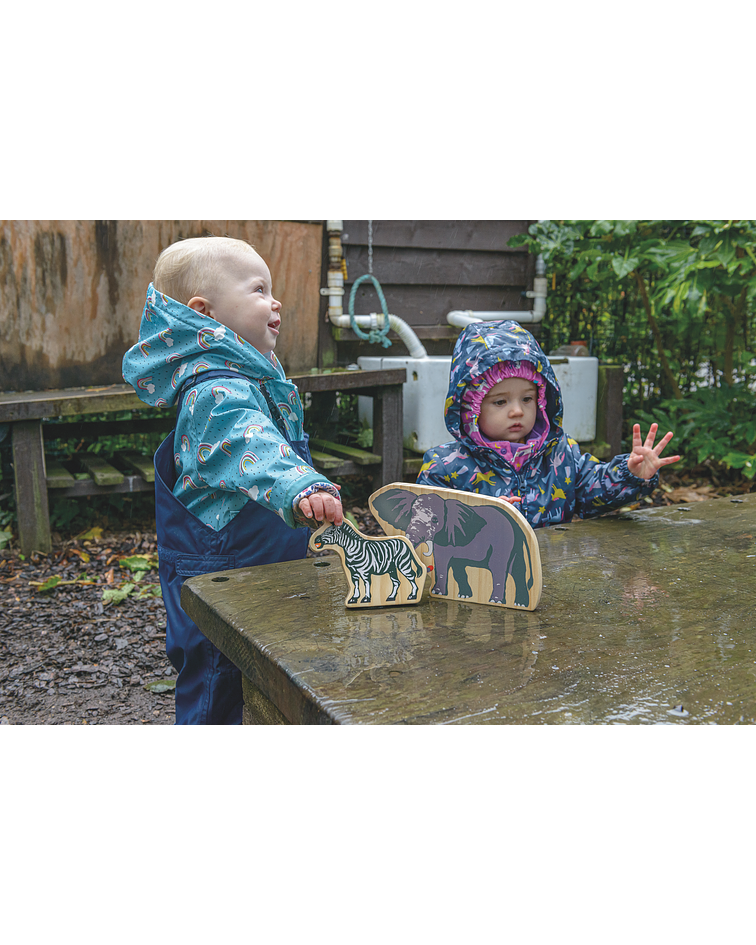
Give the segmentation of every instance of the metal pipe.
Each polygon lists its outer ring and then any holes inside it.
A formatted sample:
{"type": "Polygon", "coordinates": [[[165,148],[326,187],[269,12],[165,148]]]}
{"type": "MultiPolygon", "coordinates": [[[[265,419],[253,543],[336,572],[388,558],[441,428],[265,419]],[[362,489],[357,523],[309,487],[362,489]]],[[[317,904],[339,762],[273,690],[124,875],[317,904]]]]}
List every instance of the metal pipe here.
{"type": "Polygon", "coordinates": [[[447,323],[457,327],[465,327],[472,323],[484,321],[497,321],[510,319],[522,324],[530,324],[540,322],[544,314],[534,311],[498,311],[494,312],[488,311],[457,310],[447,313],[447,323]]]}
{"type": "MultiPolygon", "coordinates": [[[[328,287],[321,289],[321,293],[328,296],[329,300],[327,318],[334,326],[347,328],[351,326],[350,316],[344,313],[343,307],[344,285],[343,262],[343,248],[341,240],[341,233],[343,229],[343,220],[327,220],[326,227],[329,237],[329,254],[328,287]]],[[[389,327],[397,333],[413,358],[427,358],[427,352],[414,331],[406,322],[397,316],[389,314],[389,327]]],[[[377,315],[373,313],[369,315],[354,316],[358,327],[376,330],[383,327],[383,314],[377,315]]]]}
{"type": "MultiPolygon", "coordinates": [[[[395,331],[407,348],[412,358],[426,358],[428,353],[412,328],[403,320],[397,316],[389,314],[389,326],[391,330],[395,331]]],[[[355,315],[355,321],[359,327],[374,330],[382,329],[384,322],[383,314],[372,313],[368,315],[355,315]]],[[[349,314],[329,315],[329,320],[337,327],[349,328],[351,323],[349,314]]]]}
{"type": "Polygon", "coordinates": [[[447,322],[453,326],[463,328],[472,323],[480,321],[493,321],[509,319],[525,324],[533,324],[542,321],[546,313],[547,283],[545,261],[540,253],[536,259],[534,283],[534,289],[526,291],[525,296],[534,300],[533,309],[528,311],[487,311],[455,310],[447,314],[447,322]]]}

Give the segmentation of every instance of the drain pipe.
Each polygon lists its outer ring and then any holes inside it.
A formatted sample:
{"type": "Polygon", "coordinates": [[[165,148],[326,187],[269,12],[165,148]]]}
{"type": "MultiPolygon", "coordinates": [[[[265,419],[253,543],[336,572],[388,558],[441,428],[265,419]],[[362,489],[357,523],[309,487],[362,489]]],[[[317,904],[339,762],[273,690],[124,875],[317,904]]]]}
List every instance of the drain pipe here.
{"type": "MultiPolygon", "coordinates": [[[[329,240],[328,288],[321,288],[321,294],[329,296],[327,319],[336,327],[351,328],[350,316],[343,311],[344,282],[343,249],[341,238],[343,227],[343,221],[328,220],[326,224],[329,240]]],[[[427,358],[427,352],[417,335],[407,323],[396,315],[388,314],[389,326],[400,338],[407,348],[411,357],[415,359],[427,358]]],[[[371,315],[357,315],[354,319],[360,328],[376,330],[382,328],[384,324],[383,313],[371,315]]]]}
{"type": "Polygon", "coordinates": [[[456,327],[464,328],[473,323],[483,321],[495,321],[509,319],[516,321],[522,324],[535,324],[542,320],[546,312],[547,283],[546,274],[546,268],[543,256],[539,254],[536,261],[534,284],[534,289],[525,293],[526,297],[534,299],[533,309],[528,311],[487,311],[455,310],[447,314],[447,322],[456,327]]]}
{"type": "Polygon", "coordinates": [[[321,288],[321,294],[328,296],[329,303],[327,311],[327,320],[337,318],[343,314],[344,272],[343,249],[341,239],[341,233],[343,229],[343,222],[339,220],[327,220],[326,227],[329,239],[329,260],[327,276],[327,288],[321,288]]]}
{"type": "MultiPolygon", "coordinates": [[[[412,328],[407,323],[397,316],[388,314],[389,326],[400,338],[407,348],[411,357],[415,359],[426,358],[428,353],[412,328]]],[[[371,330],[378,330],[384,328],[384,313],[372,313],[368,315],[355,315],[355,321],[360,328],[371,330]]],[[[350,328],[351,323],[349,314],[329,315],[329,321],[337,327],[350,328]]]]}

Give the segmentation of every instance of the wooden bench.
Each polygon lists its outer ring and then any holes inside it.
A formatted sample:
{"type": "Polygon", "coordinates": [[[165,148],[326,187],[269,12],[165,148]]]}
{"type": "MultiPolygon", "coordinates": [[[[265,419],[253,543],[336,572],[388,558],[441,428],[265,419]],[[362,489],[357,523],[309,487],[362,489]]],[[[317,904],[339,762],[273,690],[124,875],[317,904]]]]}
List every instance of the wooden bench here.
{"type": "MultiPolygon", "coordinates": [[[[0,393],[0,425],[9,423],[11,441],[20,549],[25,555],[34,550],[46,553],[51,549],[48,490],[54,490],[57,496],[73,496],[150,491],[154,488],[154,473],[150,460],[133,451],[121,452],[108,461],[90,452],[78,457],[83,470],[76,475],[62,464],[45,458],[44,441],[60,437],[62,425],[43,422],[49,419],[91,414],[145,410],[146,406],[128,384],[101,387],[0,393]]],[[[352,475],[372,470],[373,488],[403,478],[402,386],[406,379],[405,369],[385,371],[342,371],[291,376],[301,395],[337,391],[357,392],[374,400],[374,452],[348,450],[335,444],[315,441],[314,466],[330,477],[352,475]]],[[[173,427],[175,411],[162,418],[109,421],[76,422],[65,425],[66,437],[100,436],[116,432],[124,434],[167,431],[173,427]]]]}

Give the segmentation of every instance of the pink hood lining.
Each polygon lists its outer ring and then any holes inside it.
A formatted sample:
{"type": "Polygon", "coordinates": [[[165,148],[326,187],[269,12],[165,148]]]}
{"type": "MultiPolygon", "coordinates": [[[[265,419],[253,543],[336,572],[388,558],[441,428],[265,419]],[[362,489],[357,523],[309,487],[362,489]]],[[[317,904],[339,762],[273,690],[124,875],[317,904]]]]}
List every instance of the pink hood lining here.
{"type": "Polygon", "coordinates": [[[529,361],[503,361],[497,363],[473,381],[463,395],[461,410],[462,430],[477,446],[493,450],[516,469],[520,469],[531,456],[538,451],[545,441],[549,431],[549,424],[546,412],[546,387],[545,380],[529,361]],[[504,441],[493,441],[486,437],[478,427],[478,419],[483,399],[494,385],[509,377],[520,377],[535,383],[538,393],[538,408],[536,422],[525,443],[521,444],[504,441]]]}

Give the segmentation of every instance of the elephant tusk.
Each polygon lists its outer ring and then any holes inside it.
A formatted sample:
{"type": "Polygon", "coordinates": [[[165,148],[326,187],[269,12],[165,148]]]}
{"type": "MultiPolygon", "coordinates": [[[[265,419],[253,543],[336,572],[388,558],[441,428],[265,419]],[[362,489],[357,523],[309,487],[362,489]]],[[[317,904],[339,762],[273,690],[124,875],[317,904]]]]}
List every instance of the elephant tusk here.
{"type": "Polygon", "coordinates": [[[423,552],[423,556],[429,557],[433,555],[433,541],[426,541],[426,543],[428,550],[427,552],[423,552]]]}

